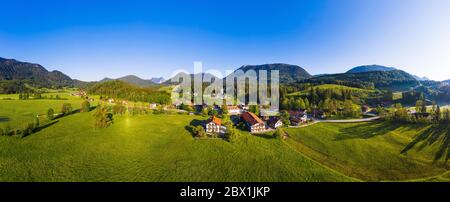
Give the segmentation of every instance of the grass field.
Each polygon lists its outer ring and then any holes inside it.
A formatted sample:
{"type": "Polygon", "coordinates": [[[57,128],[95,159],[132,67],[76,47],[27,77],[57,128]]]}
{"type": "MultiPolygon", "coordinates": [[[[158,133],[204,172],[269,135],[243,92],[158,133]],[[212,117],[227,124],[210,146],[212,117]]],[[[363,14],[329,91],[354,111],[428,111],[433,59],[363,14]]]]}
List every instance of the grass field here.
{"type": "MultiPolygon", "coordinates": [[[[370,123],[346,124],[320,123],[304,128],[286,129],[291,138],[285,140],[275,139],[268,136],[253,136],[245,132],[241,131],[236,142],[231,143],[221,140],[194,140],[185,127],[192,122],[198,122],[206,117],[187,115],[156,115],[115,117],[115,123],[107,129],[94,129],[93,124],[93,112],[73,114],[56,120],[38,132],[24,138],[0,136],[0,181],[299,181],[303,182],[320,181],[401,181],[405,180],[420,181],[450,181],[450,173],[448,165],[450,137],[448,126],[412,125],[404,125],[374,122],[370,123]]],[[[82,99],[63,92],[60,96],[68,100],[17,100],[18,95],[7,95],[14,100],[3,100],[0,95],[0,125],[18,126],[34,119],[37,114],[45,114],[48,108],[54,108],[57,113],[65,102],[71,103],[74,109],[80,108],[82,99]]]]}
{"type": "Polygon", "coordinates": [[[448,175],[440,175],[449,171],[449,167],[447,163],[450,156],[450,137],[449,126],[429,126],[405,125],[377,122],[375,123],[356,123],[346,124],[320,123],[309,127],[297,129],[287,129],[287,133],[292,137],[287,141],[291,147],[317,161],[325,165],[349,176],[364,180],[373,181],[378,181],[427,180],[431,178],[435,180],[449,181],[448,175]]]}
{"type": "Polygon", "coordinates": [[[32,135],[22,139],[11,137],[0,137],[0,181],[351,181],[352,179],[324,167],[291,149],[279,139],[273,139],[252,136],[246,133],[241,134],[236,143],[231,143],[221,140],[194,140],[184,127],[192,121],[201,117],[185,115],[152,115],[136,117],[130,117],[126,116],[117,118],[112,126],[106,129],[93,129],[92,112],[71,115],[60,119],[54,125],[32,135]]]}
{"type": "Polygon", "coordinates": [[[46,115],[49,108],[53,108],[56,113],[60,113],[63,103],[71,103],[73,110],[79,109],[83,100],[79,97],[70,96],[68,92],[64,93],[52,93],[42,94],[49,96],[51,95],[55,97],[57,95],[66,100],[41,99],[37,100],[29,99],[31,100],[18,100],[18,94],[8,95],[0,95],[0,127],[8,126],[15,127],[19,127],[24,124],[28,124],[28,122],[34,122],[35,117],[38,115],[46,115]],[[4,98],[8,98],[12,100],[4,100],[4,98]]]}

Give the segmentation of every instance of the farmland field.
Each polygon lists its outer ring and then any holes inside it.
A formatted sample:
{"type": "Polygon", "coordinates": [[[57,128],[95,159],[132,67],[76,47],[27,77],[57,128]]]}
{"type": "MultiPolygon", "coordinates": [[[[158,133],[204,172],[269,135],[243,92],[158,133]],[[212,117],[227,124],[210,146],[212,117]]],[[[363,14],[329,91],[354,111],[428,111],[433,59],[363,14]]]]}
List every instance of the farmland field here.
{"type": "MultiPolygon", "coordinates": [[[[304,128],[290,128],[285,131],[291,136],[286,140],[264,136],[254,136],[240,130],[237,140],[231,143],[223,140],[195,140],[185,127],[191,123],[206,119],[206,117],[191,115],[172,114],[132,116],[126,115],[114,117],[114,124],[105,129],[94,129],[93,112],[69,115],[53,121],[39,131],[24,138],[0,136],[0,181],[298,181],[302,182],[321,181],[399,181],[407,180],[422,181],[450,181],[450,176],[447,163],[449,157],[448,140],[448,126],[412,125],[389,124],[380,122],[351,124],[320,123],[304,128]]],[[[7,125],[14,126],[33,119],[37,114],[45,114],[47,109],[51,107],[57,112],[65,102],[71,103],[74,109],[80,108],[82,99],[65,93],[60,95],[68,100],[18,100],[11,96],[12,100],[0,100],[0,116],[9,118],[0,123],[0,127],[7,125]]]]}
{"type": "Polygon", "coordinates": [[[439,126],[423,125],[406,125],[378,122],[373,123],[348,123],[344,124],[330,123],[320,123],[309,127],[298,129],[288,129],[287,131],[291,138],[288,142],[293,148],[317,161],[349,176],[355,177],[359,179],[373,181],[394,181],[411,180],[425,178],[433,176],[439,176],[438,179],[445,181],[449,181],[448,175],[440,175],[449,171],[448,160],[450,156],[449,141],[450,136],[448,125],[439,126]]]}
{"type": "Polygon", "coordinates": [[[55,113],[59,113],[62,107],[63,103],[70,103],[74,110],[79,109],[83,100],[81,98],[72,96],[68,93],[47,93],[42,96],[51,96],[56,97],[56,95],[60,96],[64,100],[48,99],[42,99],[18,100],[18,94],[10,95],[0,95],[0,127],[8,126],[15,127],[19,127],[23,124],[27,124],[29,122],[33,122],[37,115],[46,115],[49,108],[54,109],[55,113]]]}
{"type": "Polygon", "coordinates": [[[191,135],[186,131],[185,126],[195,119],[202,119],[202,117],[183,115],[158,115],[117,117],[113,125],[105,129],[94,129],[92,112],[76,114],[61,118],[50,127],[22,139],[11,137],[0,137],[0,181],[350,181],[354,180],[324,167],[317,163],[292,150],[280,140],[252,136],[243,132],[235,143],[231,143],[221,140],[194,140],[191,135]]]}

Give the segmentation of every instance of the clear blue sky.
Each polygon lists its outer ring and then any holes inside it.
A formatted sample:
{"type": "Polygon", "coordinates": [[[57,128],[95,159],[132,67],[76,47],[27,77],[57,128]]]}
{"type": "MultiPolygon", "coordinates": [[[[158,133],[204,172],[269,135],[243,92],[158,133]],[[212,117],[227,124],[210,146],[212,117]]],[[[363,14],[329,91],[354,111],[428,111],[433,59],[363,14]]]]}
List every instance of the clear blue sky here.
{"type": "Polygon", "coordinates": [[[24,61],[39,63],[51,70],[57,69],[76,79],[89,80],[98,80],[104,77],[116,77],[133,74],[146,78],[160,76],[169,77],[175,69],[185,69],[192,70],[194,61],[203,61],[205,69],[233,69],[245,64],[286,63],[300,65],[313,74],[344,72],[352,67],[367,64],[378,64],[398,67],[417,75],[439,80],[450,79],[450,0],[337,0],[321,1],[317,0],[273,1],[217,0],[141,1],[86,1],[80,0],[50,1],[46,0],[34,1],[0,1],[0,57],[13,58],[24,61]]]}

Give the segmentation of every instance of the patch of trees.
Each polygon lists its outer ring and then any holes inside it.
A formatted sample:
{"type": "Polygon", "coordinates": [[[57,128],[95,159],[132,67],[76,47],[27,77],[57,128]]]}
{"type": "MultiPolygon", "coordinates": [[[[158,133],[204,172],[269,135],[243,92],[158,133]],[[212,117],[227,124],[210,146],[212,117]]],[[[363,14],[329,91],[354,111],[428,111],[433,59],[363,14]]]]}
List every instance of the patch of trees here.
{"type": "Polygon", "coordinates": [[[40,125],[40,123],[39,118],[35,118],[35,121],[23,125],[22,127],[18,128],[13,128],[9,126],[3,127],[5,128],[0,128],[0,136],[10,136],[21,137],[25,137],[35,132],[39,129],[40,125]]]}
{"type": "Polygon", "coordinates": [[[113,112],[112,114],[107,106],[99,105],[99,107],[98,105],[94,114],[94,126],[97,128],[105,128],[109,126],[113,123],[113,112]]]}
{"type": "Polygon", "coordinates": [[[86,100],[82,102],[80,110],[82,112],[89,112],[91,110],[91,106],[89,101],[86,100]]]}
{"type": "Polygon", "coordinates": [[[31,89],[27,88],[27,87],[24,82],[17,80],[0,80],[0,94],[13,94],[21,92],[31,92],[31,89]]]}
{"type": "Polygon", "coordinates": [[[95,84],[89,87],[86,91],[90,94],[97,94],[103,97],[126,100],[137,102],[143,102],[163,104],[171,104],[171,97],[169,93],[157,90],[156,88],[146,87],[142,88],[119,80],[112,80],[114,81],[109,81],[95,84]]]}
{"type": "Polygon", "coordinates": [[[359,91],[345,88],[339,89],[321,89],[310,86],[307,94],[295,97],[294,96],[281,98],[280,108],[284,110],[309,110],[307,111],[319,110],[323,111],[327,115],[332,116],[334,115],[346,117],[358,117],[361,113],[361,108],[360,103],[362,102],[360,96],[364,96],[359,91]]]}
{"type": "Polygon", "coordinates": [[[378,109],[380,116],[383,120],[396,122],[403,123],[426,123],[437,124],[444,123],[448,124],[450,121],[450,112],[448,109],[444,110],[441,110],[440,106],[436,105],[432,106],[431,110],[427,110],[426,106],[422,105],[420,101],[418,101],[419,105],[415,107],[417,111],[414,113],[410,113],[412,112],[398,103],[389,109],[378,109]]]}

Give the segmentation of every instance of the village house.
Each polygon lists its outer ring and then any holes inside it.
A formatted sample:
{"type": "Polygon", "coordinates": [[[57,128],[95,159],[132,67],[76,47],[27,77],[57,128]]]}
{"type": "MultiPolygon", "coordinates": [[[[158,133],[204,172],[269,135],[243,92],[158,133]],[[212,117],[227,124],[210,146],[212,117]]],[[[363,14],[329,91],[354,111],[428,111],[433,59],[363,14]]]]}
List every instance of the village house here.
{"type": "Polygon", "coordinates": [[[275,129],[281,127],[283,124],[281,120],[282,119],[280,119],[277,117],[271,117],[268,122],[268,123],[270,127],[275,129]]]}
{"type": "Polygon", "coordinates": [[[228,114],[231,115],[241,115],[243,111],[240,107],[236,106],[227,106],[228,114]]]}
{"type": "Polygon", "coordinates": [[[77,91],[79,92],[71,93],[71,96],[83,97],[87,96],[87,93],[83,91],[77,91]]]}
{"type": "Polygon", "coordinates": [[[212,116],[207,120],[205,126],[207,134],[208,133],[221,133],[221,134],[226,132],[226,129],[223,125],[222,127],[222,123],[221,119],[214,116],[212,116]]]}
{"type": "Polygon", "coordinates": [[[304,116],[298,117],[291,117],[290,119],[291,125],[296,126],[300,126],[302,124],[307,123],[308,119],[308,118],[307,114],[302,115],[304,116]]]}
{"type": "Polygon", "coordinates": [[[253,113],[249,112],[245,112],[242,114],[242,118],[245,122],[248,128],[251,133],[262,132],[266,130],[266,126],[264,122],[257,116],[253,113]]]}
{"type": "Polygon", "coordinates": [[[292,117],[299,118],[305,116],[303,115],[307,114],[307,111],[305,110],[306,111],[298,110],[292,110],[288,112],[291,118],[292,117]]]}
{"type": "Polygon", "coordinates": [[[149,103],[149,108],[152,109],[156,109],[157,108],[157,104],[153,103],[151,103],[150,105],[149,103]]]}

